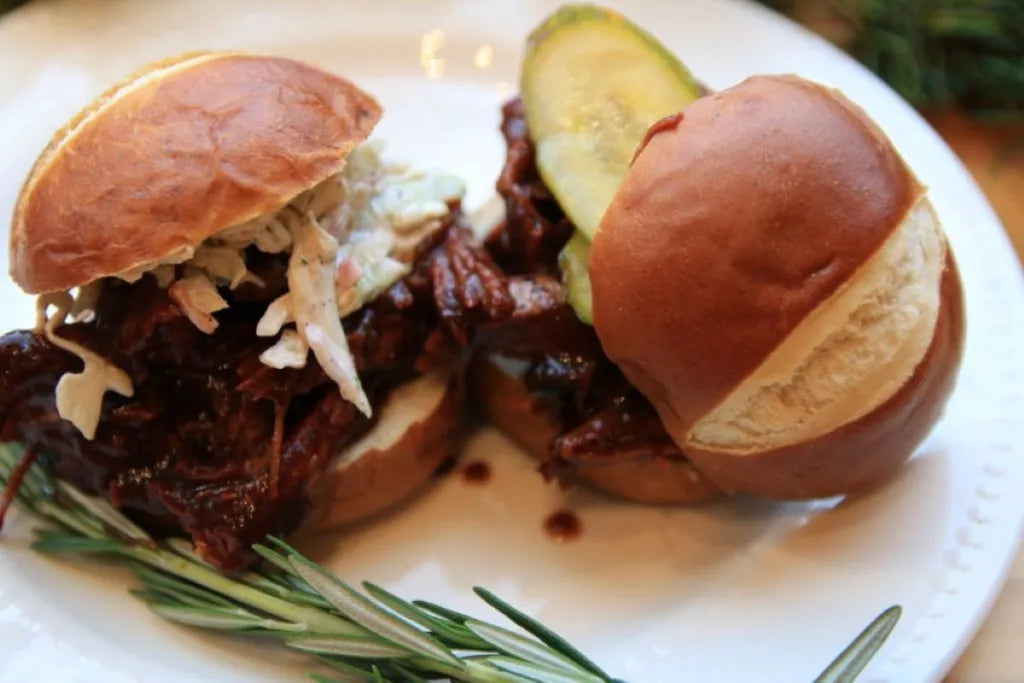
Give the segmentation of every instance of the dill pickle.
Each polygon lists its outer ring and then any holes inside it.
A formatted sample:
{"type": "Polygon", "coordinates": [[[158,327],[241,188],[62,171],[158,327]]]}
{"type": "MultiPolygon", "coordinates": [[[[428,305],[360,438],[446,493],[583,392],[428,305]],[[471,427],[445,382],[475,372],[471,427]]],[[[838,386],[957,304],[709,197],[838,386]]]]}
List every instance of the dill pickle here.
{"type": "Polygon", "coordinates": [[[587,5],[571,5],[560,8],[529,36],[520,87],[529,131],[536,149],[537,170],[579,232],[559,257],[572,305],[581,319],[590,322],[590,290],[587,272],[589,244],[610,201],[625,176],[636,149],[653,123],[678,111],[700,96],[701,88],[681,62],[654,37],[614,11],[587,5]]]}

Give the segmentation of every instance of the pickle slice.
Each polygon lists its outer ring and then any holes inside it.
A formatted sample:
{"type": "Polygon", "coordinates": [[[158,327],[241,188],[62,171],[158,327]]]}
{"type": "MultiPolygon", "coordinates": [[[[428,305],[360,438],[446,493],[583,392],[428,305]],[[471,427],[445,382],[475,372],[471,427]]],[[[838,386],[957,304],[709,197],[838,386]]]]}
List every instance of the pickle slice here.
{"type": "Polygon", "coordinates": [[[559,255],[559,264],[562,270],[567,293],[568,301],[581,321],[589,324],[593,323],[592,307],[591,284],[588,272],[589,258],[591,243],[581,232],[576,231],[559,255]]]}
{"type": "Polygon", "coordinates": [[[590,282],[588,274],[589,244],[608,205],[627,172],[635,151],[650,127],[660,119],[677,112],[700,96],[701,88],[681,62],[654,37],[614,11],[587,5],[562,6],[529,36],[520,85],[528,129],[535,146],[538,172],[578,230],[559,258],[571,303],[582,321],[591,322],[590,282]]]}
{"type": "Polygon", "coordinates": [[[592,239],[601,217],[629,167],[634,153],[649,127],[663,117],[679,111],[699,96],[701,90],[685,66],[652,36],[614,11],[583,5],[569,5],[558,10],[529,36],[524,63],[521,88],[527,123],[535,147],[539,173],[579,230],[592,239]]]}

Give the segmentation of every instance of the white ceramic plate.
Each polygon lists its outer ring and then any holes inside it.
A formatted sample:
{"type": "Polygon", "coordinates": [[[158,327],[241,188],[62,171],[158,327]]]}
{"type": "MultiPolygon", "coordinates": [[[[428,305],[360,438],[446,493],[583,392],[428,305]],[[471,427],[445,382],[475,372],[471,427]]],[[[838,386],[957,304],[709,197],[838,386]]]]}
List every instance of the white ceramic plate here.
{"type": "MultiPolygon", "coordinates": [[[[543,486],[528,461],[495,432],[483,431],[470,440],[467,456],[493,463],[494,480],[476,488],[453,475],[390,517],[324,543],[319,556],[350,580],[370,578],[399,592],[487,616],[468,591],[475,583],[489,587],[569,636],[616,675],[634,681],[718,680],[807,681],[867,622],[889,604],[902,603],[906,616],[865,680],[914,681],[941,677],[970,638],[997,592],[1018,542],[1024,511],[1024,456],[1021,446],[1024,301],[1021,271],[993,213],[956,159],[919,117],[867,72],[821,41],[756,6],[706,1],[663,3],[629,2],[629,15],[652,30],[713,88],[725,87],[754,72],[796,72],[839,87],[877,118],[927,185],[954,244],[966,286],[969,329],[964,371],[945,418],[897,480],[871,494],[837,503],[777,505],[742,499],[686,511],[643,508],[543,486]],[[555,544],[540,531],[544,516],[562,505],[575,509],[586,527],[580,541],[555,544]]],[[[0,214],[8,215],[21,180],[52,131],[109,84],[151,59],[197,48],[241,48],[298,56],[350,76],[381,99],[388,110],[379,131],[395,154],[460,173],[469,181],[471,206],[489,197],[504,151],[497,129],[499,103],[514,90],[522,38],[553,6],[539,1],[497,7],[475,0],[322,2],[39,0],[0,21],[0,214]],[[437,50],[423,55],[424,40],[437,50]]],[[[0,680],[258,680],[302,677],[301,661],[278,648],[210,636],[160,621],[126,593],[129,577],[105,568],[41,558],[26,548],[28,519],[14,515],[0,553],[0,680]]],[[[30,323],[32,302],[7,281],[0,283],[0,330],[30,323]]]]}

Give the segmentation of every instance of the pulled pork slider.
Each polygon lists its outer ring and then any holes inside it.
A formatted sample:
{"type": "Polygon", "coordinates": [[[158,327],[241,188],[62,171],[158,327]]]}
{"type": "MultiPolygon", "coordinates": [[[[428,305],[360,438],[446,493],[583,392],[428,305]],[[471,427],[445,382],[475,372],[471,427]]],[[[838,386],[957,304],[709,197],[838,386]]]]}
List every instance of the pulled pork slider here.
{"type": "Polygon", "coordinates": [[[595,329],[606,354],[653,404],[673,439],[699,469],[722,489],[781,499],[822,497],[851,491],[890,475],[908,458],[939,417],[957,375],[965,329],[961,288],[952,252],[924,190],[882,132],[859,109],[836,92],[795,77],[757,77],[691,104],[680,116],[653,128],[602,220],[593,243],[590,263],[595,329]]]}
{"type": "Polygon", "coordinates": [[[448,454],[457,420],[460,356],[477,323],[510,314],[513,305],[485,253],[473,242],[458,207],[463,185],[450,175],[417,173],[381,159],[381,144],[367,140],[382,111],[375,101],[346,80],[293,60],[235,53],[192,54],[156,64],[109,90],[58,132],[30,172],[15,206],[10,237],[12,278],[27,292],[39,295],[37,329],[9,333],[0,340],[0,439],[25,443],[27,462],[35,457],[58,476],[106,498],[154,532],[188,532],[202,557],[227,570],[252,560],[250,545],[267,535],[362,518],[402,499],[423,483],[448,454]]]}
{"type": "Polygon", "coordinates": [[[521,100],[515,98],[503,107],[502,132],[507,144],[507,158],[496,188],[504,201],[504,220],[487,236],[486,247],[509,276],[508,290],[514,302],[513,315],[479,329],[478,348],[470,375],[475,400],[486,416],[539,461],[546,476],[568,482],[582,482],[617,497],[649,504],[695,503],[719,497],[723,492],[699,472],[667,432],[650,401],[633,386],[604,352],[593,327],[580,321],[568,301],[560,276],[558,255],[576,229],[541,178],[536,167],[534,145],[527,126],[521,100]]]}

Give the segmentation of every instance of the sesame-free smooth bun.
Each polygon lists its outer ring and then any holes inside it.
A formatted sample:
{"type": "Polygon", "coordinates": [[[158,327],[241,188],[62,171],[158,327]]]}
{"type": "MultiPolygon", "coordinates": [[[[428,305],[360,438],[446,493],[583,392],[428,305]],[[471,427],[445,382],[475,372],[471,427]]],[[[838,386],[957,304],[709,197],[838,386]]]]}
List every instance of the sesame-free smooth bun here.
{"type": "Polygon", "coordinates": [[[757,77],[693,103],[675,126],[661,126],[646,141],[598,228],[590,258],[595,328],[607,354],[654,404],[673,439],[703,473],[724,489],[783,499],[821,497],[850,491],[886,477],[908,458],[940,415],[958,371],[963,339],[962,291],[955,263],[939,221],[918,182],[884,134],[863,112],[837,92],[796,77],[757,77]]]}
{"type": "Polygon", "coordinates": [[[341,170],[350,150],[367,138],[381,114],[379,104],[348,81],[317,68],[285,58],[232,53],[190,54],[156,63],[110,89],[68,123],[51,141],[29,174],[16,203],[11,228],[11,276],[28,293],[59,291],[133,269],[197,244],[222,229],[275,210],[300,193],[341,170]]]}
{"type": "Polygon", "coordinates": [[[339,526],[365,519],[394,506],[406,499],[423,485],[453,451],[456,441],[453,437],[458,428],[461,400],[460,383],[446,374],[432,373],[422,375],[395,389],[388,397],[373,428],[358,440],[341,451],[332,462],[326,474],[311,493],[312,509],[305,528],[319,530],[339,526]]]}

